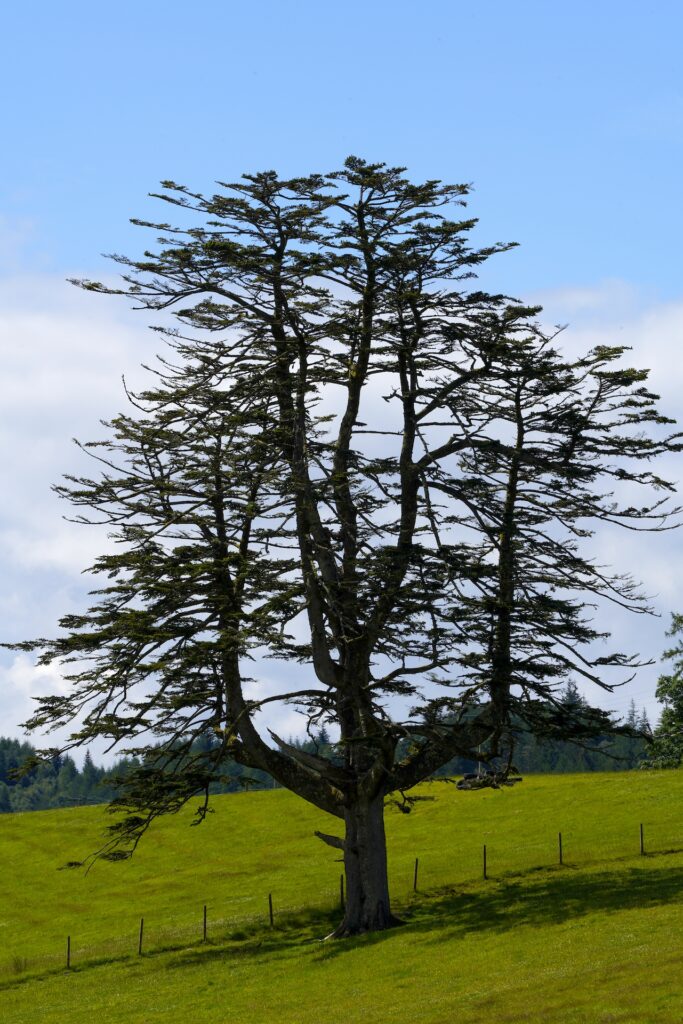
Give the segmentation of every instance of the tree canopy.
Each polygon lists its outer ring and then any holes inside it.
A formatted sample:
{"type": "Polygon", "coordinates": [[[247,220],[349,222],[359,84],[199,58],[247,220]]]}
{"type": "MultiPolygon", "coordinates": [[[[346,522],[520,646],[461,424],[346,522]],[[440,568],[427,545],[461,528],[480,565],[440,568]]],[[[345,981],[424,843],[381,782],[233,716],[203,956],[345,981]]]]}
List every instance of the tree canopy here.
{"type": "Polygon", "coordinates": [[[469,287],[477,265],[510,245],[471,248],[466,239],[475,221],[462,215],[469,186],[409,182],[403,170],[352,158],[336,173],[283,180],[270,171],[225,184],[209,198],[169,181],[156,196],[177,216],[177,223],[134,222],[157,233],[156,246],[139,259],[113,256],[123,271],[121,288],[79,281],[89,291],[122,294],[159,318],[156,328],[170,347],[102,440],[84,445],[99,467],[95,477],[69,478],[57,488],[84,521],[106,524],[116,542],[92,566],[101,581],[89,609],[63,617],[60,637],[19,645],[62,664],[72,684],[69,694],[42,698],[30,726],[44,729],[78,721],[72,743],[104,737],[141,757],[118,802],[129,813],[112,828],[117,856],[132,848],[154,815],[176,809],[198,792],[207,794],[225,756],[262,771],[345,823],[343,836],[319,835],[344,854],[348,901],[338,935],[391,926],[383,819],[384,798],[408,790],[456,756],[476,757],[491,767],[486,782],[498,786],[514,777],[514,732],[582,741],[616,728],[606,711],[562,701],[562,688],[574,675],[607,690],[637,669],[639,656],[595,646],[608,638],[596,623],[593,606],[609,601],[642,615],[648,605],[630,576],[601,566],[586,543],[600,523],[635,529],[665,529],[673,487],[649,468],[655,457],[682,447],[646,386],[647,372],[623,364],[624,348],[599,348],[568,360],[536,321],[540,309],[469,287]],[[335,756],[312,753],[260,728],[260,712],[273,701],[297,707],[313,728],[333,729],[335,756]],[[220,739],[211,756],[193,751],[193,741],[209,729],[220,739]],[[281,684],[272,693],[261,680],[282,663],[281,684]]]}

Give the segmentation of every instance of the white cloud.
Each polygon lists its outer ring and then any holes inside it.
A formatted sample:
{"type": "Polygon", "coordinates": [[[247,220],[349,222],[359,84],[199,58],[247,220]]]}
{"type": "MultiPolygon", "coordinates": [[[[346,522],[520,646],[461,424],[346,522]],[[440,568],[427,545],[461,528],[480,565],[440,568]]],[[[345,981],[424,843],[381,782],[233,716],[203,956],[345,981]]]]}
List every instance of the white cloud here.
{"type": "MultiPolygon", "coordinates": [[[[62,520],[67,509],[50,488],[65,473],[92,472],[92,462],[72,443],[75,436],[87,441],[103,434],[100,419],[110,417],[125,406],[121,373],[136,384],[142,379],[141,360],[151,361],[158,343],[142,324],[132,326],[124,311],[110,300],[86,294],[52,275],[16,275],[0,278],[0,347],[3,369],[0,384],[0,563],[2,570],[0,589],[1,642],[12,642],[40,635],[54,635],[58,616],[81,607],[89,581],[81,574],[106,542],[103,530],[82,527],[62,520]]],[[[0,654],[0,734],[15,734],[31,712],[31,696],[48,693],[62,680],[57,670],[34,670],[25,656],[10,662],[8,654],[0,654]]]]}
{"type": "Polygon", "coordinates": [[[72,439],[92,440],[104,433],[99,421],[116,413],[125,404],[121,379],[123,372],[134,385],[143,377],[138,363],[144,358],[150,360],[157,345],[142,324],[138,330],[121,322],[108,302],[78,291],[68,284],[48,277],[15,277],[0,281],[0,349],[3,354],[3,373],[0,382],[0,478],[4,500],[0,509],[0,556],[5,566],[57,568],[73,572],[81,571],[98,547],[94,532],[61,521],[66,510],[50,489],[67,472],[92,472],[92,461],[77,448],[72,439]]]}
{"type": "Polygon", "coordinates": [[[537,301],[545,308],[541,318],[545,324],[566,324],[567,328],[558,342],[568,353],[579,353],[597,345],[625,346],[633,350],[625,358],[635,366],[651,369],[650,384],[663,397],[663,411],[683,419],[683,396],[680,391],[683,380],[683,360],[680,355],[683,338],[683,299],[664,303],[655,302],[640,290],[618,281],[606,281],[596,287],[569,288],[531,295],[530,301],[537,301]]]}
{"type": "Polygon", "coordinates": [[[68,688],[57,665],[43,666],[36,666],[28,655],[21,654],[14,657],[9,665],[0,667],[0,698],[2,702],[3,720],[11,722],[15,726],[29,718],[35,711],[34,698],[48,694],[66,693],[68,688]]]}
{"type": "MultiPolygon", "coordinates": [[[[559,343],[570,354],[580,354],[597,345],[622,345],[632,349],[623,359],[633,366],[650,369],[649,387],[661,397],[660,410],[677,420],[683,430],[683,300],[658,304],[637,288],[620,281],[606,281],[594,287],[569,288],[534,295],[532,300],[544,305],[543,322],[569,324],[559,343]]],[[[671,611],[683,609],[683,531],[654,534],[629,532],[615,528],[599,531],[592,545],[600,560],[641,580],[659,618],[635,616],[613,610],[601,611],[602,620],[612,633],[612,646],[616,649],[639,651],[645,659],[658,660],[666,644],[665,632],[669,625],[671,611]]],[[[659,709],[654,697],[656,681],[661,669],[658,663],[639,671],[636,681],[602,702],[625,714],[631,698],[648,709],[651,719],[656,719],[659,709]]],[[[673,455],[662,460],[655,470],[678,485],[679,495],[673,499],[683,503],[680,485],[683,474],[683,455],[673,455]]]]}
{"type": "Polygon", "coordinates": [[[594,324],[599,320],[612,325],[620,323],[634,315],[641,309],[644,298],[640,291],[622,280],[609,279],[596,286],[570,286],[532,295],[531,299],[544,306],[546,317],[557,318],[557,322],[565,323],[568,319],[575,328],[577,323],[588,322],[594,324]]]}

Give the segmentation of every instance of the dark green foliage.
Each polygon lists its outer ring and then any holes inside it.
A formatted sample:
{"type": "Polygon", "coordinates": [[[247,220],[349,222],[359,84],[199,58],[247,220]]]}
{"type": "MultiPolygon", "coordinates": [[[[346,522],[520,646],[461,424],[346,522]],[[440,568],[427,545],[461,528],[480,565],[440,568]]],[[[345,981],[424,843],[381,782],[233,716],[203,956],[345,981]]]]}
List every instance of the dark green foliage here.
{"type": "Polygon", "coordinates": [[[9,788],[3,781],[0,785],[0,813],[8,813],[12,811],[10,792],[9,788]]]}
{"type": "Polygon", "coordinates": [[[663,658],[672,662],[670,672],[659,677],[655,695],[663,705],[663,710],[658,724],[653,734],[653,740],[646,767],[663,768],[678,768],[683,762],[683,638],[683,616],[674,612],[667,636],[679,639],[663,653],[663,658]]]}
{"type": "MultiPolygon", "coordinates": [[[[0,779],[0,813],[48,809],[110,802],[117,796],[120,784],[125,784],[126,776],[139,766],[136,759],[120,759],[107,769],[95,765],[88,750],[81,771],[69,755],[41,761],[37,760],[37,751],[31,744],[8,738],[0,738],[0,769],[3,773],[0,779]]],[[[210,788],[211,794],[238,792],[248,789],[272,788],[274,781],[263,772],[247,769],[228,758],[225,762],[223,778],[212,781],[210,788]]],[[[196,751],[209,751],[216,745],[215,737],[207,736],[196,741],[194,747],[196,751]]]]}
{"type": "MultiPolygon", "coordinates": [[[[632,700],[628,717],[620,730],[615,730],[614,725],[608,718],[601,719],[605,731],[572,740],[559,738],[566,733],[566,725],[558,728],[559,735],[553,736],[547,732],[529,730],[526,722],[520,718],[513,719],[514,767],[522,774],[539,774],[620,771],[640,767],[649,747],[647,734],[641,730],[640,723],[646,715],[644,711],[639,714],[632,700]]],[[[556,716],[558,710],[574,721],[584,712],[592,715],[595,711],[589,707],[571,679],[560,694],[558,707],[550,703],[545,710],[550,721],[556,716]]],[[[486,767],[480,760],[457,758],[435,772],[435,777],[450,777],[482,770],[486,767]]]]}
{"type": "Polygon", "coordinates": [[[609,669],[634,670],[643,665],[637,656],[613,652],[599,656],[592,654],[597,642],[609,639],[597,626],[594,601],[611,602],[640,614],[648,613],[648,605],[631,576],[613,574],[581,552],[581,543],[599,523],[619,524],[630,529],[663,526],[664,499],[642,507],[622,506],[614,500],[614,481],[645,484],[661,491],[672,486],[638,465],[662,451],[661,442],[633,430],[637,425],[669,423],[655,408],[656,397],[643,386],[648,373],[617,365],[625,350],[600,348],[571,364],[563,359],[547,338],[530,337],[507,346],[505,366],[473,385],[468,406],[471,422],[484,424],[486,435],[459,458],[464,475],[456,486],[437,481],[431,486],[466,501],[472,513],[467,525],[487,538],[478,550],[478,594],[461,602],[469,613],[469,641],[479,641],[457,659],[478,692],[484,680],[501,722],[519,720],[535,735],[585,739],[610,730],[610,721],[581,701],[567,702],[550,716],[547,705],[559,685],[574,676],[604,687],[609,669]],[[501,422],[509,426],[506,442],[490,437],[491,423],[500,431],[501,422]]]}
{"type": "MultiPolygon", "coordinates": [[[[514,757],[515,767],[521,775],[538,774],[566,774],[592,772],[624,771],[641,767],[648,751],[647,741],[641,737],[617,736],[606,734],[590,743],[578,744],[567,741],[542,739],[521,731],[515,735],[515,748],[514,757]]],[[[435,777],[449,777],[461,775],[467,772],[477,771],[479,763],[473,760],[459,758],[435,772],[435,777]]]]}
{"type": "Polygon", "coordinates": [[[90,753],[86,752],[83,770],[79,771],[73,759],[68,755],[39,760],[35,749],[31,744],[8,738],[0,738],[0,813],[36,810],[108,802],[116,795],[115,776],[122,777],[135,765],[132,760],[121,759],[108,770],[94,765],[90,753]]]}

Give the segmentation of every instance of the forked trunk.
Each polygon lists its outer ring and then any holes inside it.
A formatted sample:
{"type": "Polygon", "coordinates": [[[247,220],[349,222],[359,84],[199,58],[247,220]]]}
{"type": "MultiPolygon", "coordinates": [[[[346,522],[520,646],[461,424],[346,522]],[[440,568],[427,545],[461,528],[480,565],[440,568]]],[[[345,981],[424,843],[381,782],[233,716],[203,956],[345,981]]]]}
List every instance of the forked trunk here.
{"type": "Polygon", "coordinates": [[[391,913],[389,896],[383,796],[379,795],[369,802],[361,802],[346,810],[345,817],[344,859],[346,883],[346,896],[343,920],[330,937],[341,937],[391,928],[403,923],[391,913]]]}

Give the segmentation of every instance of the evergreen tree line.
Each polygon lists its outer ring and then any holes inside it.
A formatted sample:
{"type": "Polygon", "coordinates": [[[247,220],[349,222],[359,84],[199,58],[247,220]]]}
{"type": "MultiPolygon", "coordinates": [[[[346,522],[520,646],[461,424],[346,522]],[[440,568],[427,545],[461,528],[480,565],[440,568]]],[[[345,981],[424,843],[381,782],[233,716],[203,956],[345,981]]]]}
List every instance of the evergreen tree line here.
{"type": "MultiPolygon", "coordinates": [[[[515,733],[514,766],[521,773],[564,773],[629,770],[647,765],[652,730],[646,710],[639,709],[632,699],[621,733],[600,735],[582,743],[551,738],[543,738],[525,731],[520,722],[515,733]]],[[[486,770],[486,764],[457,756],[435,772],[433,778],[456,777],[468,773],[486,770]]],[[[315,737],[297,745],[305,751],[335,759],[335,747],[324,727],[315,737]]],[[[566,711],[574,713],[588,706],[575,684],[569,680],[558,702],[566,711]]]]}
{"type": "MultiPolygon", "coordinates": [[[[647,761],[652,733],[652,729],[645,709],[638,709],[632,699],[622,733],[597,736],[583,743],[536,736],[519,728],[515,735],[515,747],[513,757],[515,767],[521,774],[536,773],[568,773],[618,771],[642,767],[647,761]]],[[[588,706],[573,683],[569,682],[562,696],[562,705],[573,710],[588,706]]],[[[480,770],[480,766],[462,759],[457,759],[442,770],[439,775],[455,775],[480,770]]]]}
{"type": "MultiPolygon", "coordinates": [[[[47,761],[36,759],[36,750],[31,744],[14,739],[0,737],[0,813],[9,813],[107,803],[116,797],[118,790],[116,781],[140,766],[139,758],[121,758],[109,768],[97,766],[88,750],[81,770],[69,755],[59,755],[47,761]]],[[[263,789],[273,785],[272,779],[263,772],[244,768],[231,761],[226,766],[226,775],[222,781],[211,783],[210,793],[235,792],[251,788],[263,789]]],[[[202,746],[208,751],[216,742],[209,736],[196,743],[195,748],[200,754],[202,746]]]]}
{"type": "Polygon", "coordinates": [[[111,780],[115,774],[122,774],[128,770],[132,761],[122,759],[109,770],[96,766],[88,750],[81,770],[69,755],[58,755],[47,761],[37,761],[35,748],[31,744],[10,738],[0,738],[0,813],[19,812],[97,803],[111,799],[115,794],[115,788],[111,780]]]}
{"type": "MultiPolygon", "coordinates": [[[[137,758],[122,758],[109,768],[97,766],[88,750],[81,770],[69,755],[59,755],[48,761],[36,761],[36,749],[28,743],[9,738],[0,738],[0,814],[111,802],[117,795],[116,779],[141,766],[137,758]]],[[[514,759],[517,770],[522,773],[565,773],[632,769],[645,763],[649,746],[647,738],[652,732],[645,710],[639,710],[632,700],[625,724],[632,733],[597,737],[584,745],[553,739],[541,739],[520,730],[516,736],[514,759]]],[[[276,785],[273,779],[263,771],[246,768],[226,757],[224,777],[210,784],[209,793],[232,793],[250,789],[266,789],[276,785]]],[[[293,739],[289,742],[301,750],[326,756],[334,761],[339,755],[325,727],[304,741],[293,739]]],[[[457,776],[486,767],[464,758],[455,758],[435,773],[435,777],[457,776]]],[[[585,703],[574,684],[568,683],[561,702],[569,708],[585,703]]],[[[193,744],[194,756],[213,750],[219,741],[208,734],[193,744]]]]}

